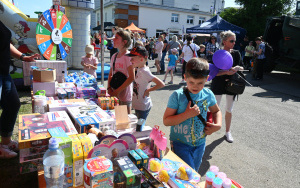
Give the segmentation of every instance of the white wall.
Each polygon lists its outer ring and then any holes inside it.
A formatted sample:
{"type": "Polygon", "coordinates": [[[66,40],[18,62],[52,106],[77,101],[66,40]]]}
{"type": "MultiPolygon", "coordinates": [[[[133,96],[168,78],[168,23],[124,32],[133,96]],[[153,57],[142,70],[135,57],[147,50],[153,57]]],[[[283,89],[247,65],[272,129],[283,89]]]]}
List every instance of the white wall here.
{"type": "Polygon", "coordinates": [[[182,12],[178,12],[166,10],[163,11],[158,9],[149,8],[143,7],[139,7],[139,27],[142,28],[147,29],[147,33],[145,34],[150,37],[155,36],[156,32],[157,29],[166,31],[168,29],[170,30],[175,29],[173,30],[177,29],[179,30],[179,34],[182,34],[182,27],[184,24],[184,29],[198,25],[199,16],[200,17],[205,17],[207,21],[211,17],[209,16],[198,14],[188,13],[182,12]],[[179,21],[180,22],[176,23],[171,22],[171,17],[172,13],[180,14],[179,15],[179,21]],[[187,16],[190,15],[194,16],[194,24],[187,24],[187,16]]]}
{"type": "MultiPolygon", "coordinates": [[[[114,18],[112,16],[113,8],[114,10],[115,6],[108,6],[110,7],[105,7],[104,10],[103,14],[104,18],[103,21],[106,22],[112,22],[114,25],[114,18]],[[107,20],[105,20],[105,14],[107,14],[107,20]]],[[[96,18],[96,24],[98,20],[100,25],[101,23],[101,11],[99,10],[97,10],[95,14],[97,15],[98,12],[100,15],[100,20],[97,19],[99,18],[96,18]]]]}

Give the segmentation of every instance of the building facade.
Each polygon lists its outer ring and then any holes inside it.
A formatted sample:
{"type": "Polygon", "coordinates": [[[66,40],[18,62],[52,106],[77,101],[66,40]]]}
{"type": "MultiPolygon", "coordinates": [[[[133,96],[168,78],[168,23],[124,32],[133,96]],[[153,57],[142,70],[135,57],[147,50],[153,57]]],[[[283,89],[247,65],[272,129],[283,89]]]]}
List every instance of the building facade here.
{"type": "MultiPolygon", "coordinates": [[[[138,27],[145,30],[148,37],[158,37],[163,31],[168,32],[170,37],[174,34],[180,35],[184,33],[186,28],[192,27],[202,23],[211,18],[213,14],[222,11],[224,8],[225,0],[103,0],[104,8],[103,18],[104,22],[111,22],[120,27],[126,27],[133,22],[138,27]]],[[[95,27],[100,24],[101,20],[100,13],[100,0],[95,0],[95,9],[92,15],[91,28],[95,27]]]]}

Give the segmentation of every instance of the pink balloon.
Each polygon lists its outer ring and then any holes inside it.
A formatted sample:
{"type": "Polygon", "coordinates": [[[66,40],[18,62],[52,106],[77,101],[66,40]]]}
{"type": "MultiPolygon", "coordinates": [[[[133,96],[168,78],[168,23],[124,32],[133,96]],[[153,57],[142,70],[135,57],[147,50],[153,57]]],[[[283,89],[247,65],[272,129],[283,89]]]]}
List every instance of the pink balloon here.
{"type": "Polygon", "coordinates": [[[213,55],[212,59],[215,66],[220,69],[227,70],[231,68],[233,64],[233,60],[232,56],[228,51],[224,50],[219,50],[217,51],[216,51],[213,55]]]}
{"type": "Polygon", "coordinates": [[[212,80],[217,74],[218,74],[219,70],[214,64],[209,64],[209,69],[210,71],[208,81],[212,80]]]}

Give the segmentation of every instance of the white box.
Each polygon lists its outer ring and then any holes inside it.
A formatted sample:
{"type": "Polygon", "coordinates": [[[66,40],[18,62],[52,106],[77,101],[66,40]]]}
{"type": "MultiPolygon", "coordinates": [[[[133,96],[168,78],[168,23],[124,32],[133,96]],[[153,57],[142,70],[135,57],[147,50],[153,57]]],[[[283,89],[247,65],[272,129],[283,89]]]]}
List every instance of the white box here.
{"type": "Polygon", "coordinates": [[[32,91],[33,89],[33,94],[34,94],[39,90],[45,90],[47,98],[48,97],[52,97],[56,95],[56,92],[57,82],[39,82],[33,81],[33,86],[32,91]]]}
{"type": "Polygon", "coordinates": [[[116,121],[108,114],[98,106],[96,105],[89,105],[89,106],[69,107],[67,107],[68,112],[73,120],[76,128],[79,133],[85,133],[85,127],[90,124],[94,124],[96,128],[98,128],[103,131],[104,127],[108,126],[110,129],[115,130],[116,121]]]}

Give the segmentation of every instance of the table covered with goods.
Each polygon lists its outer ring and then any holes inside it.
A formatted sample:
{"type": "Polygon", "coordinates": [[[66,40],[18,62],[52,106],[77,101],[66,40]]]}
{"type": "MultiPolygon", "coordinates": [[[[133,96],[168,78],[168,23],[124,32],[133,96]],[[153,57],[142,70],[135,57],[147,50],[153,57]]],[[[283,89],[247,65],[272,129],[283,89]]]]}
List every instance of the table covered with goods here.
{"type": "Polygon", "coordinates": [[[206,177],[206,182],[200,182],[200,175],[191,168],[167,147],[167,139],[158,126],[151,127],[146,125],[145,120],[139,119],[133,114],[127,114],[127,106],[119,105],[118,98],[110,96],[102,85],[98,85],[96,81],[92,76],[85,73],[71,73],[62,80],[69,82],[56,82],[54,73],[56,69],[41,69],[33,66],[33,80],[32,84],[33,114],[23,114],[19,116],[20,174],[37,171],[40,188],[51,184],[60,187],[91,187],[95,188],[114,187],[194,187],[242,187],[235,182],[227,178],[225,173],[218,172],[217,167],[212,166],[206,177]],[[47,74],[43,71],[49,71],[47,82],[42,82],[37,75],[47,74]]]}

